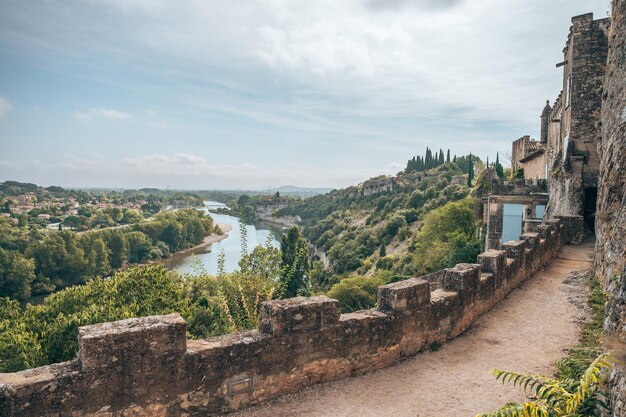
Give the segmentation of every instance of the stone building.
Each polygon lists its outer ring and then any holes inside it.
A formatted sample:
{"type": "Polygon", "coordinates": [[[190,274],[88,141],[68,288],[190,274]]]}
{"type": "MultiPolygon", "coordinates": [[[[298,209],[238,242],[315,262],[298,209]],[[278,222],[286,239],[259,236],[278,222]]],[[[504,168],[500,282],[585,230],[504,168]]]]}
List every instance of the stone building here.
{"type": "Polygon", "coordinates": [[[542,117],[542,140],[545,131],[546,170],[551,198],[547,210],[548,217],[561,216],[584,216],[588,228],[593,231],[594,227],[598,177],[600,160],[598,150],[601,137],[600,133],[599,120],[602,98],[602,91],[607,55],[607,43],[606,28],[608,24],[608,18],[594,20],[592,12],[573,17],[567,41],[563,50],[564,60],[556,65],[563,69],[562,90],[551,109],[548,122],[542,117]]]}
{"type": "Polygon", "coordinates": [[[524,179],[546,179],[545,160],[545,145],[540,143],[526,135],[513,142],[511,158],[513,171],[522,168],[524,171],[524,179]]]}
{"type": "Polygon", "coordinates": [[[513,170],[523,169],[525,179],[547,179],[548,175],[548,167],[546,154],[551,116],[552,109],[548,100],[540,116],[541,122],[541,127],[540,140],[538,141],[530,138],[530,136],[526,135],[514,141],[512,147],[511,162],[513,170]]]}

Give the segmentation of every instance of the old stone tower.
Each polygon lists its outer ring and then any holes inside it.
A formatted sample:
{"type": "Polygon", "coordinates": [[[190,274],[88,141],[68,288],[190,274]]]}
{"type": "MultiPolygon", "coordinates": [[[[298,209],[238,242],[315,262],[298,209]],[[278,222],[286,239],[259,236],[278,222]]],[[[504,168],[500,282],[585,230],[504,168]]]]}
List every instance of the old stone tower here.
{"type": "Polygon", "coordinates": [[[607,55],[607,40],[606,29],[608,25],[608,18],[595,20],[592,13],[573,17],[566,45],[563,51],[564,60],[556,66],[563,68],[562,91],[551,110],[545,145],[547,154],[546,163],[551,198],[547,210],[548,217],[563,215],[570,216],[583,216],[588,229],[594,228],[600,158],[598,150],[601,139],[601,133],[599,125],[603,85],[607,55]]]}

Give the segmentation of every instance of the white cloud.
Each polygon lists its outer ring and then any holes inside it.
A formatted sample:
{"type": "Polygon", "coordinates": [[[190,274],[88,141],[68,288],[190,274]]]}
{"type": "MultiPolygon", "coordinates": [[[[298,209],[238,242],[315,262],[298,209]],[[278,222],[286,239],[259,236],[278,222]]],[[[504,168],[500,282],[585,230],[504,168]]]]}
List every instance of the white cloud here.
{"type": "Polygon", "coordinates": [[[119,121],[127,119],[131,117],[131,115],[127,113],[117,110],[113,109],[101,108],[91,108],[85,111],[75,111],[74,114],[75,118],[82,121],[85,121],[102,120],[100,119],[119,121]]]}
{"type": "Polygon", "coordinates": [[[9,111],[13,109],[13,105],[6,99],[4,97],[0,96],[0,119],[3,119],[9,111]]]}
{"type": "MultiPolygon", "coordinates": [[[[180,65],[183,73],[190,68],[206,75],[219,68],[224,74],[234,69],[247,68],[261,78],[266,70],[282,84],[297,83],[300,91],[288,91],[297,97],[303,90],[324,98],[327,110],[332,111],[337,97],[351,99],[356,105],[344,106],[346,112],[376,112],[391,109],[410,117],[434,108],[458,118],[471,122],[498,121],[536,129],[538,115],[546,98],[554,98],[558,93],[558,73],[553,64],[558,61],[571,15],[590,10],[590,0],[554,0],[548,7],[541,0],[492,0],[474,1],[452,0],[257,0],[246,2],[174,2],[139,0],[90,0],[97,7],[104,8],[107,16],[119,16],[110,29],[122,34],[116,46],[130,54],[136,48],[154,53],[180,65]],[[519,21],[532,21],[534,25],[520,25],[519,21]]],[[[221,80],[211,79],[212,83],[236,84],[241,81],[224,75],[221,80]]]]}

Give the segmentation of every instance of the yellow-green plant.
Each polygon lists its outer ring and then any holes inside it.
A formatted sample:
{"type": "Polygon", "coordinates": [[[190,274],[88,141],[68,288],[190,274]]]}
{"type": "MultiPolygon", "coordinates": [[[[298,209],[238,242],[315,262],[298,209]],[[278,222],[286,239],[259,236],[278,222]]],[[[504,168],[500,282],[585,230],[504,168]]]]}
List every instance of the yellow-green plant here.
{"type": "Polygon", "coordinates": [[[586,417],[596,415],[597,406],[607,408],[603,401],[603,397],[599,389],[599,380],[602,370],[610,366],[607,355],[599,355],[591,364],[577,382],[571,379],[554,379],[529,374],[497,370],[493,370],[492,374],[496,376],[496,380],[522,387],[535,400],[522,404],[516,404],[508,405],[495,412],[486,414],[480,414],[476,417],[586,417]]]}

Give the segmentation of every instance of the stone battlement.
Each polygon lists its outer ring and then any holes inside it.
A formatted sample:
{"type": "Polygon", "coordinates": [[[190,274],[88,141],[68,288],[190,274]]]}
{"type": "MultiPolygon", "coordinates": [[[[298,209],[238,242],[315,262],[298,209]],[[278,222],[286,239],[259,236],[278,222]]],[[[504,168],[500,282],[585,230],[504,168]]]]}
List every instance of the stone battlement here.
{"type": "Polygon", "coordinates": [[[522,235],[520,240],[505,243],[502,250],[489,250],[478,256],[477,264],[460,264],[423,278],[417,277],[378,287],[378,308],[340,315],[339,302],[324,296],[268,301],[261,306],[260,329],[199,340],[186,340],[185,321],[177,314],[131,319],[79,328],[79,355],[77,360],[9,374],[0,374],[0,416],[203,416],[226,412],[300,390],[304,387],[391,365],[403,357],[415,354],[434,343],[442,343],[462,333],[478,318],[553,258],[563,244],[565,229],[559,219],[540,226],[537,232],[522,235]]]}

